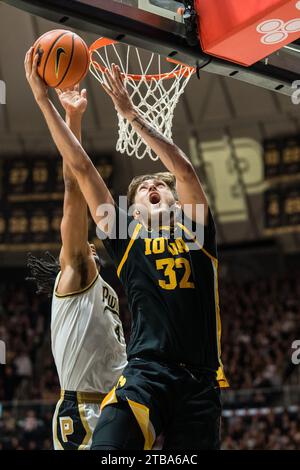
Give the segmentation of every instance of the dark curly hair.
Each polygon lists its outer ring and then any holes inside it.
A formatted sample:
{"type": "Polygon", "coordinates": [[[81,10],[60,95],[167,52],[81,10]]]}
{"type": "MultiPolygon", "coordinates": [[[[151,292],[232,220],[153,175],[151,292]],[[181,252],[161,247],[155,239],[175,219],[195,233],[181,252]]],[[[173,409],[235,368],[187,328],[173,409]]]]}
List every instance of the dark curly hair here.
{"type": "Polygon", "coordinates": [[[36,283],[37,289],[36,294],[46,294],[50,297],[52,297],[55,281],[58,274],[61,268],[59,261],[51,253],[47,251],[44,255],[49,259],[43,258],[38,258],[34,256],[30,253],[28,253],[27,266],[30,270],[31,276],[27,277],[26,280],[36,283]]]}

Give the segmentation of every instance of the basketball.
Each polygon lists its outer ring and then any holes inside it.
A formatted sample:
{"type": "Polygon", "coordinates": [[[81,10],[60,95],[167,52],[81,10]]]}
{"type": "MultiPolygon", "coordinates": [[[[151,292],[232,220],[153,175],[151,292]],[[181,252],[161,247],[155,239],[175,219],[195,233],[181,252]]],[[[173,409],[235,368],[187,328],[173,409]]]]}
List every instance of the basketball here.
{"type": "Polygon", "coordinates": [[[33,58],[37,52],[39,55],[38,68],[38,72],[40,76],[49,87],[64,89],[71,87],[80,82],[87,74],[89,63],[89,54],[87,45],[78,35],[70,31],[66,30],[57,29],[45,33],[35,42],[33,58]]]}

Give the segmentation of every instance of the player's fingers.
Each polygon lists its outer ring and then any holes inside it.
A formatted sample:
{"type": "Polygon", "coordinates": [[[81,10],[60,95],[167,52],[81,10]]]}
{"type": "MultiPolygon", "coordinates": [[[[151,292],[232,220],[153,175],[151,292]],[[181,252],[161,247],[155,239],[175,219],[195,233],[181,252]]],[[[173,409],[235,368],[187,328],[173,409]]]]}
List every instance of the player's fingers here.
{"type": "Polygon", "coordinates": [[[113,81],[113,77],[110,70],[108,69],[106,69],[106,73],[105,78],[107,82],[113,90],[113,85],[114,85],[113,81]]]}
{"type": "Polygon", "coordinates": [[[61,91],[64,93],[69,96],[70,95],[71,97],[74,93],[74,89],[69,87],[70,88],[65,88],[61,91]]]}
{"type": "Polygon", "coordinates": [[[62,95],[62,91],[58,88],[55,88],[55,90],[58,96],[60,97],[62,95]]]}
{"type": "Polygon", "coordinates": [[[107,76],[106,77],[106,86],[112,91],[110,92],[117,93],[117,89],[112,80],[111,77],[107,76]]]}
{"type": "Polygon", "coordinates": [[[32,52],[33,48],[31,47],[27,52],[25,56],[24,63],[26,71],[26,72],[30,71],[31,59],[32,52]]]}
{"type": "Polygon", "coordinates": [[[28,60],[29,50],[28,50],[25,55],[24,59],[24,63],[25,65],[28,60]]]}
{"type": "Polygon", "coordinates": [[[86,89],[82,89],[81,92],[81,97],[86,98],[87,98],[87,90],[86,89]]]}
{"type": "Polygon", "coordinates": [[[118,67],[118,76],[122,84],[122,86],[125,78],[125,73],[122,72],[120,67],[118,67]]]}
{"type": "Polygon", "coordinates": [[[102,86],[105,91],[110,95],[112,95],[112,92],[108,85],[103,82],[104,83],[101,83],[102,86]]]}
{"type": "Polygon", "coordinates": [[[115,69],[115,80],[118,86],[119,90],[122,90],[124,86],[121,74],[121,71],[119,67],[120,66],[116,66],[115,69]]]}
{"type": "Polygon", "coordinates": [[[116,64],[113,63],[112,66],[112,70],[111,70],[113,78],[115,79],[116,77],[116,66],[117,68],[116,64]]]}
{"type": "Polygon", "coordinates": [[[115,85],[114,86],[114,81],[110,70],[109,69],[105,69],[106,73],[103,76],[103,81],[106,86],[113,92],[116,93],[117,91],[117,89],[115,85]]]}
{"type": "Polygon", "coordinates": [[[80,85],[78,82],[76,85],[75,83],[74,90],[74,91],[79,92],[80,86],[80,85]]]}
{"type": "Polygon", "coordinates": [[[112,66],[112,71],[111,71],[108,69],[106,69],[106,77],[110,87],[112,90],[112,91],[116,92],[118,91],[118,87],[117,87],[115,79],[113,75],[113,71],[114,63],[112,66]]]}
{"type": "Polygon", "coordinates": [[[114,96],[113,92],[111,90],[108,86],[103,83],[102,82],[102,86],[103,88],[110,97],[113,98],[114,96]]]}
{"type": "Polygon", "coordinates": [[[119,70],[117,65],[113,64],[112,68],[112,72],[115,83],[118,88],[120,87],[120,83],[118,74],[118,70],[119,70]]]}
{"type": "Polygon", "coordinates": [[[40,54],[36,53],[33,60],[32,67],[32,71],[35,73],[37,73],[37,65],[39,57],[39,55],[40,54]]]}
{"type": "Polygon", "coordinates": [[[32,55],[33,51],[33,47],[31,46],[28,50],[26,54],[27,57],[30,57],[32,55]]]}
{"type": "Polygon", "coordinates": [[[27,52],[24,59],[24,66],[26,74],[27,75],[29,71],[28,62],[28,52],[27,52]]]}

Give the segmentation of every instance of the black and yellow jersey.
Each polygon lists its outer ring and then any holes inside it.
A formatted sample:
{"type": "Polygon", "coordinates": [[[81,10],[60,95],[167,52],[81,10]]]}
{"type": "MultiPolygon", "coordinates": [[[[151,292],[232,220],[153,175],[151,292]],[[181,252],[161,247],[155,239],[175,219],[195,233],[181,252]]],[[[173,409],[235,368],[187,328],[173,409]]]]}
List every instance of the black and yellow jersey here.
{"type": "MultiPolygon", "coordinates": [[[[125,289],[128,299],[128,303],[132,316],[132,329],[127,351],[129,361],[132,357],[147,357],[171,363],[182,363],[192,366],[218,371],[218,378],[221,386],[227,385],[221,366],[220,351],[220,340],[221,328],[219,308],[218,279],[218,267],[215,224],[210,213],[208,223],[204,228],[204,243],[200,243],[193,235],[188,227],[177,221],[173,227],[161,227],[156,233],[148,231],[143,225],[117,208],[116,237],[107,238],[104,243],[117,268],[117,273],[125,289]],[[123,239],[118,236],[118,227],[121,221],[129,226],[131,235],[123,239]]],[[[194,228],[195,223],[190,221],[194,228]]]]}

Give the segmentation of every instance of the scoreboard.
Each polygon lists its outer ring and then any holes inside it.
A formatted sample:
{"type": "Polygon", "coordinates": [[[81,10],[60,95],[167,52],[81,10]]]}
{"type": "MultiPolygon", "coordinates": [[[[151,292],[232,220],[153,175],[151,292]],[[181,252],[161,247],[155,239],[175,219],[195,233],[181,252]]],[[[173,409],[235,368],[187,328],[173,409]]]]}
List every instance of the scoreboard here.
{"type": "Polygon", "coordinates": [[[268,184],[268,188],[265,192],[264,197],[265,229],[269,232],[284,232],[300,230],[300,137],[296,136],[290,136],[285,138],[268,140],[264,141],[264,162],[265,180],[268,184]]]}
{"type": "Polygon", "coordinates": [[[300,174],[300,136],[292,136],[280,139],[269,139],[264,142],[264,162],[265,176],[266,180],[274,180],[275,178],[279,179],[286,176],[286,177],[297,174],[300,174]]]}
{"type": "Polygon", "coordinates": [[[290,229],[291,232],[300,227],[300,187],[287,187],[271,189],[265,192],[265,229],[290,229]]]}
{"type": "MultiPolygon", "coordinates": [[[[29,251],[59,248],[61,243],[60,226],[63,210],[64,183],[62,169],[62,161],[57,156],[53,157],[27,158],[11,158],[3,159],[2,163],[0,181],[1,200],[0,215],[0,251],[29,251]]],[[[113,169],[110,155],[102,155],[93,159],[95,165],[112,192],[112,185],[113,169]]],[[[89,219],[91,240],[95,238],[95,233],[94,223],[89,219]]]]}

